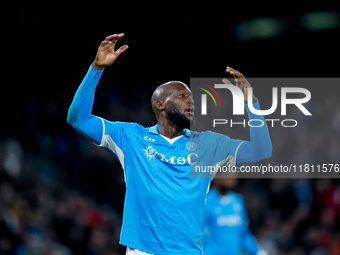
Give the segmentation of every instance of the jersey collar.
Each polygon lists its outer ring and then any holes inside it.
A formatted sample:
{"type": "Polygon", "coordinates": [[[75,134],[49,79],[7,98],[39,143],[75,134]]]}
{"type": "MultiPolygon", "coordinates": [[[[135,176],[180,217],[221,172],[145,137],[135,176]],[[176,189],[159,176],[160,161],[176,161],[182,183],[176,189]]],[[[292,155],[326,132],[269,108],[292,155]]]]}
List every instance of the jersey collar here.
{"type": "MultiPolygon", "coordinates": [[[[149,128],[149,132],[154,134],[159,135],[158,128],[158,124],[156,124],[156,125],[149,128]]],[[[191,133],[189,129],[185,129],[185,131],[184,135],[188,137],[190,137],[190,133],[191,133]]]]}

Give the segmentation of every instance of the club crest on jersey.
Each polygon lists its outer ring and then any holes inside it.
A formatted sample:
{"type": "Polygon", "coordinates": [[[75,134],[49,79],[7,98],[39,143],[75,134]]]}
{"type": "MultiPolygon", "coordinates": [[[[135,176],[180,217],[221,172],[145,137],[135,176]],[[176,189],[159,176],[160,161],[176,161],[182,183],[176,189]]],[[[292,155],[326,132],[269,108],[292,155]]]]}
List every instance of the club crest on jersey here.
{"type": "Polygon", "coordinates": [[[187,142],[186,144],[186,148],[190,151],[194,151],[197,147],[197,144],[194,142],[187,142]]]}
{"type": "Polygon", "coordinates": [[[150,160],[154,158],[154,156],[155,158],[157,153],[156,151],[152,146],[148,145],[145,150],[144,148],[143,150],[145,153],[145,154],[149,159],[150,160]]]}

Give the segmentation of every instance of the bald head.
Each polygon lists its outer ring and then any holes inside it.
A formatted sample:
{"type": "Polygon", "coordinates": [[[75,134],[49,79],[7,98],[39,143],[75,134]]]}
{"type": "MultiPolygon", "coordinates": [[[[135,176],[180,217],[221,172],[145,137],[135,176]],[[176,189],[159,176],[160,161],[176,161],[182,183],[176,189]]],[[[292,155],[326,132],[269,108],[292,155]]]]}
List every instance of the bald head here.
{"type": "Polygon", "coordinates": [[[156,114],[157,117],[157,110],[160,110],[158,106],[157,102],[165,102],[168,97],[174,92],[180,89],[183,89],[183,87],[189,90],[189,89],[187,86],[187,85],[180,81],[170,81],[168,82],[163,84],[157,87],[153,93],[152,97],[151,98],[151,102],[152,108],[156,114]]]}

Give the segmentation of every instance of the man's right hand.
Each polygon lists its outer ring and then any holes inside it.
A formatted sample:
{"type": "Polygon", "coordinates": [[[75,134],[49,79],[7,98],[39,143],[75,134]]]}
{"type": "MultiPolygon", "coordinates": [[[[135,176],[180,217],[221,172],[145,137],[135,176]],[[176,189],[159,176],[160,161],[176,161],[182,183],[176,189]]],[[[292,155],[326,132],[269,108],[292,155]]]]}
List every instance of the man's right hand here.
{"type": "Polygon", "coordinates": [[[92,65],[95,69],[100,71],[104,69],[106,66],[110,66],[117,58],[117,57],[129,47],[126,45],[121,46],[118,50],[115,51],[114,48],[118,40],[124,36],[123,32],[120,34],[116,34],[106,37],[104,41],[103,40],[100,46],[99,46],[95,60],[92,64],[92,65]]]}

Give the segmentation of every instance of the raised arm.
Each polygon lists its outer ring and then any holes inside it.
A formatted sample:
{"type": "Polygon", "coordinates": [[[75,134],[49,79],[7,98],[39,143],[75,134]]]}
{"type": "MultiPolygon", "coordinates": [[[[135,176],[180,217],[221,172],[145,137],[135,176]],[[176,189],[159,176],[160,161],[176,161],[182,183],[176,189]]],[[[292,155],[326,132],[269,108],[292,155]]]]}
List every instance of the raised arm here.
{"type": "Polygon", "coordinates": [[[103,71],[106,66],[110,66],[117,58],[117,57],[129,47],[125,45],[116,50],[114,49],[116,42],[125,34],[113,34],[115,35],[108,36],[100,45],[95,59],[78,89],[75,95],[71,105],[68,111],[67,122],[80,133],[97,144],[100,144],[102,138],[103,128],[103,123],[102,119],[91,114],[95,90],[103,71]]]}
{"type": "MultiPolygon", "coordinates": [[[[226,71],[235,77],[236,86],[242,90],[244,95],[245,107],[248,114],[249,119],[260,119],[263,121],[264,125],[260,127],[250,127],[250,141],[242,143],[239,150],[237,154],[237,163],[238,165],[247,163],[251,163],[270,158],[272,151],[272,146],[271,142],[268,128],[265,120],[262,115],[256,115],[251,112],[248,107],[248,88],[251,87],[250,83],[246,79],[243,74],[236,70],[230,67],[227,67],[226,71]]],[[[259,103],[253,93],[252,102],[255,109],[260,109],[259,103]]],[[[231,82],[226,79],[222,79],[225,84],[231,84],[231,82]]]]}

